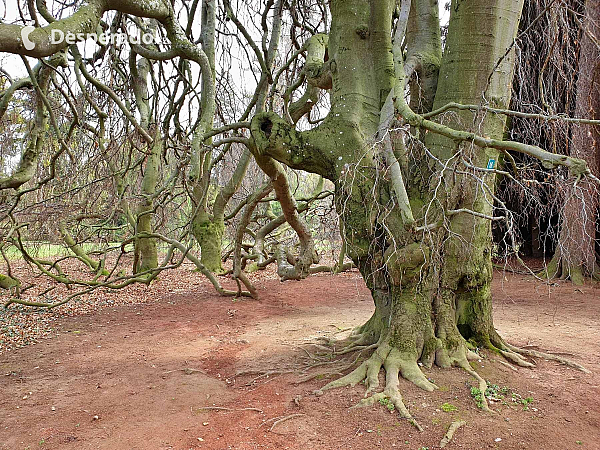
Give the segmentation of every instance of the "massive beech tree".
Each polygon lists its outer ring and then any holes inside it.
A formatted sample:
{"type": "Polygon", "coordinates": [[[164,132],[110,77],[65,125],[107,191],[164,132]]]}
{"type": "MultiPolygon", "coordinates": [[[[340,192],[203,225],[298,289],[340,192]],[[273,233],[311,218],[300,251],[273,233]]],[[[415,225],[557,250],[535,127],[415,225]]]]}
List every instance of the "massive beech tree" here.
{"type": "Polygon", "coordinates": [[[439,54],[439,29],[437,1],[402,2],[398,11],[393,1],[330,2],[332,20],[330,33],[312,50],[323,59],[310,58],[305,70],[310,83],[330,91],[331,109],[321,126],[301,133],[274,113],[259,114],[253,118],[251,129],[258,155],[268,155],[290,166],[319,173],[335,183],[337,208],[342,220],[348,252],[369,286],[377,309],[370,320],[351,335],[349,346],[372,346],[376,349],[371,357],[350,374],[325,386],[329,388],[366,381],[368,392],[378,387],[378,373],[383,366],[387,374],[385,391],[364,401],[370,403],[381,395],[388,396],[408,418],[398,391],[398,374],[429,391],[437,387],[422,374],[418,365],[460,366],[479,379],[468,364],[469,342],[501,352],[515,363],[528,365],[519,354],[525,353],[507,344],[493,328],[491,305],[491,220],[500,219],[493,216],[495,164],[501,152],[518,151],[541,159],[547,167],[567,165],[576,176],[590,174],[583,161],[546,152],[540,148],[502,140],[506,117],[489,113],[490,109],[507,109],[514,64],[512,47],[522,6],[519,0],[453,2],[444,57],[439,54]],[[404,100],[406,81],[415,75],[420,79],[411,88],[411,104],[419,96],[422,111],[434,107],[436,115],[451,107],[468,110],[438,123],[414,112],[404,100]],[[392,140],[388,128],[395,115],[418,136],[392,140]],[[414,47],[407,49],[406,61],[401,46],[405,29],[416,33],[405,40],[414,47]],[[394,12],[399,11],[398,21],[393,22],[394,12]]]}
{"type": "MultiPolygon", "coordinates": [[[[533,145],[503,140],[507,116],[514,65],[514,46],[523,0],[453,0],[443,56],[437,0],[330,0],[329,9],[331,20],[326,33],[312,33],[291,58],[306,55],[300,80],[291,86],[305,86],[306,94],[291,105],[285,98],[283,111],[274,100],[279,76],[272,68],[279,38],[283,2],[269,1],[261,19],[262,51],[231,9],[226,8],[227,18],[235,22],[262,67],[254,102],[241,122],[215,128],[214,2],[202,1],[204,15],[201,45],[191,42],[170,3],[159,0],[90,0],[71,16],[34,30],[28,37],[36,46],[25,48],[20,26],[0,24],[0,51],[42,58],[66,51],[67,43],[53,43],[48,38],[53,29],[83,33],[95,31],[103,14],[111,10],[138,17],[155,19],[163,27],[171,47],[165,52],[136,49],[146,59],[162,60],[178,57],[197,64],[202,72],[202,102],[193,136],[191,159],[194,196],[201,208],[193,227],[204,250],[202,228],[219,227],[212,239],[220,239],[221,213],[209,218],[199,200],[210,179],[210,162],[202,149],[220,132],[249,129],[249,134],[233,140],[244,144],[270,178],[286,219],[302,240],[293,278],[303,278],[315,258],[312,240],[304,231],[282,165],[315,173],[334,183],[336,208],[341,220],[347,254],[363,276],[375,302],[375,314],[349,337],[348,348],[373,348],[373,355],[345,377],[328,384],[324,389],[366,381],[368,393],[377,388],[380,369],[386,372],[386,388],[363,401],[367,404],[388,396],[398,410],[418,427],[403,404],[398,387],[400,376],[429,391],[437,387],[424,376],[419,366],[461,367],[477,379],[483,392],[486,384],[467,362],[475,345],[498,352],[517,364],[531,366],[524,356],[536,354],[510,346],[493,327],[491,290],[492,268],[491,221],[503,220],[511,225],[512,214],[495,194],[496,175],[515,177],[501,162],[517,152],[539,159],[547,170],[564,165],[574,177],[599,183],[583,160],[553,153],[533,145]],[[328,95],[328,113],[316,126],[309,118],[319,93],[328,95]],[[269,40],[266,16],[272,6],[274,16],[269,40]]],[[[247,212],[270,191],[269,185],[248,198],[247,212]]],[[[162,237],[173,249],[182,247],[171,239],[162,237]]],[[[233,275],[244,277],[237,265],[233,275]]],[[[26,160],[21,173],[29,174],[26,160]]],[[[143,236],[160,238],[154,232],[143,236]]],[[[292,14],[295,27],[299,18],[292,14]]],[[[18,182],[9,178],[2,183],[18,182]]]]}

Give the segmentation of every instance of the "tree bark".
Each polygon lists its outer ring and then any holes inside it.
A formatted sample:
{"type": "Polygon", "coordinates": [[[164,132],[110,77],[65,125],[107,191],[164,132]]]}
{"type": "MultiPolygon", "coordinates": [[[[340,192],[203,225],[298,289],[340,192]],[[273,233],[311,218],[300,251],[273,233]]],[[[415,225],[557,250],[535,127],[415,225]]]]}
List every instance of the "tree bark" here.
{"type": "MultiPolygon", "coordinates": [[[[153,234],[153,228],[152,224],[154,212],[154,196],[160,171],[160,157],[162,150],[162,141],[159,130],[157,131],[151,149],[151,151],[147,158],[144,175],[142,183],[142,204],[138,207],[137,216],[136,234],[153,234]]],[[[158,267],[158,257],[156,243],[156,238],[136,238],[135,250],[137,259],[137,263],[134,272],[139,273],[158,267]]]]}
{"type": "MultiPolygon", "coordinates": [[[[477,0],[469,2],[453,2],[446,46],[434,106],[434,110],[450,102],[507,108],[510,103],[510,89],[514,68],[514,51],[505,54],[516,35],[523,2],[519,0],[499,0],[491,1],[477,0]]],[[[456,214],[449,219],[448,236],[444,236],[442,259],[439,306],[444,315],[456,316],[456,324],[463,338],[476,340],[480,345],[502,347],[502,342],[494,330],[492,318],[491,283],[493,273],[491,260],[492,248],[491,221],[471,214],[456,214]]],[[[491,173],[458,177],[446,171],[446,191],[441,201],[446,210],[467,209],[489,216],[493,213],[495,183],[495,174],[491,173]]],[[[465,143],[461,146],[459,155],[454,157],[457,147],[450,139],[431,134],[424,142],[442,162],[465,160],[476,167],[487,168],[489,161],[499,161],[499,150],[491,148],[484,148],[465,143]]],[[[507,121],[502,115],[463,113],[452,116],[446,124],[457,129],[467,129],[495,139],[502,139],[507,121]]],[[[446,333],[437,325],[440,337],[446,333]]]]}
{"type": "MultiPolygon", "coordinates": [[[[408,174],[391,169],[396,162],[382,144],[374,141],[386,113],[388,94],[392,89],[398,110],[412,126],[433,130],[424,135],[425,143],[439,161],[450,160],[458,149],[455,140],[471,142],[473,117],[468,112],[459,123],[451,123],[460,133],[432,123],[426,124],[403,104],[405,71],[399,39],[392,52],[391,16],[395,3],[386,0],[349,2],[332,0],[331,4],[332,20],[328,50],[332,81],[330,113],[320,126],[310,131],[298,132],[272,113],[254,116],[251,128],[258,154],[267,154],[289,165],[322,174],[334,182],[336,207],[342,221],[347,253],[362,275],[375,303],[375,312],[368,322],[353,332],[349,346],[368,345],[378,348],[372,357],[349,375],[326,386],[330,388],[366,380],[368,392],[377,387],[379,368],[385,367],[387,374],[386,393],[403,407],[397,395],[397,373],[428,391],[437,387],[422,374],[417,361],[428,367],[435,363],[440,366],[457,365],[472,373],[468,361],[468,339],[504,351],[508,350],[494,331],[491,310],[491,225],[484,217],[492,214],[490,198],[477,193],[476,184],[469,176],[459,176],[413,159],[408,174]],[[441,221],[446,227],[429,227],[431,223],[441,221]],[[440,190],[435,189],[438,182],[443,183],[440,190]]],[[[511,52],[496,66],[515,36],[523,0],[475,0],[468,2],[453,1],[448,44],[442,63],[434,105],[443,105],[451,101],[482,102],[482,93],[497,106],[507,107],[514,62],[511,52]]],[[[491,115],[477,118],[475,129],[481,137],[477,142],[498,147],[504,131],[504,119],[491,115]]],[[[497,158],[498,149],[462,144],[463,156],[477,166],[485,168],[489,158],[497,158]]],[[[434,1],[419,0],[414,9],[438,8],[434,1]]],[[[484,180],[493,187],[494,180],[492,175],[484,180]]],[[[436,33],[420,30],[429,39],[436,33]]],[[[421,26],[434,26],[434,21],[426,21],[421,26]]],[[[437,48],[429,42],[422,48],[437,48]]]]}
{"type": "MultiPolygon", "coordinates": [[[[162,149],[162,141],[160,133],[157,129],[146,162],[141,189],[142,202],[137,211],[136,233],[153,233],[154,196],[161,168],[161,162],[160,157],[162,149]]],[[[147,132],[150,132],[151,110],[149,102],[148,81],[150,70],[150,62],[145,58],[141,57],[138,63],[136,53],[132,52],[130,56],[130,68],[132,75],[132,88],[136,101],[136,105],[140,115],[140,127],[147,132]]],[[[158,267],[158,256],[155,238],[135,238],[134,243],[135,247],[134,251],[137,264],[134,268],[134,273],[144,272],[158,267]]]]}
{"type": "MultiPolygon", "coordinates": [[[[583,285],[586,277],[600,278],[600,268],[597,261],[596,250],[599,200],[597,187],[590,181],[585,179],[574,185],[565,186],[565,205],[561,212],[561,226],[558,245],[555,255],[547,269],[548,275],[569,279],[576,285],[583,285]]],[[[576,117],[582,117],[596,119],[600,118],[600,48],[598,38],[600,34],[600,3],[589,0],[586,3],[586,12],[581,43],[575,112],[576,117]]],[[[578,125],[573,128],[570,155],[585,160],[592,171],[597,176],[600,172],[600,127],[592,125],[578,125]]]]}

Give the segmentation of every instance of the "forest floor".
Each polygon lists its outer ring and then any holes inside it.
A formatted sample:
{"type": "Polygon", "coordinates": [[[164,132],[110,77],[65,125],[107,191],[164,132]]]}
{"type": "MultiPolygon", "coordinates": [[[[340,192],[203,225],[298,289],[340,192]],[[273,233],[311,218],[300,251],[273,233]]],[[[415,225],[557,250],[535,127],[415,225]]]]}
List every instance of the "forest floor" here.
{"type": "Polygon", "coordinates": [[[495,323],[500,333],[512,344],[561,354],[583,364],[593,372],[589,375],[550,361],[536,360],[537,368],[512,370],[488,354],[475,364],[479,373],[496,386],[497,401],[490,404],[496,415],[480,411],[470,393],[476,381],[459,369],[424,371],[441,389],[429,394],[402,380],[399,388],[410,411],[424,427],[422,434],[383,405],[351,409],[365,394],[362,386],[328,391],[318,397],[311,393],[327,383],[327,364],[308,372],[317,377],[298,385],[312,343],[323,337],[343,338],[348,329],[366,321],[374,308],[368,292],[357,272],[312,276],[301,282],[279,282],[271,271],[253,276],[261,297],[260,301],[220,298],[202,277],[186,267],[164,275],[149,288],[135,287],[123,292],[97,292],[78,306],[61,307],[51,312],[35,312],[14,306],[0,312],[0,343],[0,449],[256,449],[346,449],[437,448],[449,425],[458,418],[466,421],[446,449],[600,449],[600,288],[591,286],[577,288],[564,282],[549,286],[526,276],[499,272],[494,273],[495,323]],[[20,336],[15,323],[26,324],[20,336]]]}

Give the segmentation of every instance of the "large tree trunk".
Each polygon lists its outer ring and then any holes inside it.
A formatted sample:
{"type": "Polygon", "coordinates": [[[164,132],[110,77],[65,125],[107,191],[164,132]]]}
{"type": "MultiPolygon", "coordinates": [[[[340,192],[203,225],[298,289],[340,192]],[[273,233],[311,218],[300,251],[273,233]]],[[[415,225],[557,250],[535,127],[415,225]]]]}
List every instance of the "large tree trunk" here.
{"type": "MultiPolygon", "coordinates": [[[[223,272],[221,260],[222,252],[222,242],[224,231],[224,209],[227,202],[239,187],[248,163],[243,157],[226,188],[227,196],[220,193],[215,202],[212,214],[210,211],[211,201],[209,192],[211,183],[212,159],[211,151],[203,148],[202,144],[211,145],[211,139],[204,142],[199,142],[205,132],[212,128],[214,119],[214,105],[211,114],[205,113],[204,123],[199,125],[194,137],[193,148],[193,172],[194,184],[192,193],[195,211],[192,218],[191,231],[201,249],[201,262],[210,271],[219,274],[223,272]]],[[[202,0],[202,47],[206,54],[211,67],[211,74],[202,73],[202,95],[201,99],[203,112],[209,110],[208,103],[214,104],[214,97],[209,97],[209,91],[214,93],[215,81],[215,40],[216,2],[212,0],[202,0]]]]}
{"type": "MultiPolygon", "coordinates": [[[[468,2],[453,2],[446,46],[434,106],[434,110],[448,103],[477,104],[506,109],[510,103],[510,88],[514,67],[514,51],[504,55],[516,35],[523,0],[501,0],[491,1],[479,0],[468,2]]],[[[441,258],[440,305],[449,314],[456,317],[456,325],[465,339],[474,338],[481,346],[502,345],[493,327],[491,296],[492,264],[491,260],[492,248],[491,221],[471,214],[456,214],[451,217],[448,226],[449,238],[444,240],[441,258]]],[[[489,216],[493,216],[495,174],[476,172],[469,176],[457,176],[446,172],[447,190],[444,194],[445,210],[455,210],[464,208],[489,216]]],[[[457,157],[453,158],[457,148],[451,140],[431,134],[424,142],[441,161],[458,161],[462,159],[477,167],[486,168],[489,161],[499,161],[499,150],[463,144],[457,157]]],[[[468,129],[479,134],[501,139],[505,128],[505,117],[493,114],[475,114],[469,111],[450,115],[449,125],[457,129],[468,129]]],[[[445,332],[438,328],[438,334],[441,338],[445,332]]]]}
{"type": "MultiPolygon", "coordinates": [[[[504,348],[503,343],[494,330],[491,306],[491,225],[489,220],[469,214],[453,214],[446,227],[414,242],[407,233],[397,232],[403,228],[387,217],[387,228],[394,231],[395,246],[377,236],[384,231],[373,225],[375,210],[365,214],[364,205],[369,203],[370,186],[353,183],[352,190],[358,190],[362,195],[347,191],[347,180],[338,180],[338,204],[342,213],[350,253],[372,292],[376,307],[375,315],[360,331],[369,343],[382,343],[409,367],[408,377],[427,389],[434,388],[420,373],[416,365],[418,358],[425,366],[458,364],[466,367],[467,348],[464,341],[471,338],[480,345],[504,348]],[[371,235],[358,231],[370,229],[371,235]]],[[[495,67],[515,37],[522,4],[521,0],[500,0],[493,2],[480,0],[453,4],[447,45],[440,73],[434,108],[453,102],[477,104],[487,99],[496,107],[506,108],[509,102],[508,86],[511,82],[514,61],[512,53],[508,54],[499,66],[495,67]]],[[[481,181],[469,176],[457,177],[448,170],[443,177],[444,185],[434,200],[422,194],[422,200],[438,202],[442,210],[468,209],[488,216],[492,216],[494,174],[484,174],[485,190],[478,186],[481,181]]],[[[495,138],[502,138],[505,122],[503,117],[494,115],[474,118],[467,112],[450,121],[449,125],[459,129],[475,128],[476,132],[495,138]]],[[[440,161],[455,160],[456,145],[449,139],[430,134],[424,138],[426,145],[440,161]]],[[[498,160],[498,150],[464,145],[461,156],[477,167],[486,167],[489,159],[498,160]]],[[[378,204],[383,205],[389,201],[387,193],[380,188],[378,204]]],[[[430,191],[434,191],[439,178],[434,176],[430,191]]],[[[416,192],[412,190],[411,201],[415,203],[416,192]]],[[[360,179],[365,180],[371,178],[365,173],[360,179]]]]}
{"type": "MultiPolygon", "coordinates": [[[[160,133],[157,129],[153,143],[145,165],[141,188],[141,203],[137,209],[135,234],[146,233],[153,234],[154,197],[161,167],[160,157],[162,149],[162,141],[160,133]]],[[[150,62],[142,57],[137,63],[137,54],[132,52],[130,56],[130,68],[132,75],[132,89],[136,99],[136,105],[140,115],[140,126],[143,130],[150,131],[151,111],[149,102],[148,81],[150,70],[150,62]]],[[[155,238],[135,238],[134,243],[134,273],[141,273],[158,267],[158,256],[155,238]]]]}
{"type": "Polygon", "coordinates": [[[224,272],[221,261],[222,253],[222,241],[225,227],[223,217],[214,217],[204,210],[195,215],[192,222],[192,231],[193,235],[201,249],[201,262],[207,269],[214,273],[220,274],[224,272]]]}
{"type": "MultiPolygon", "coordinates": [[[[599,200],[596,186],[588,180],[583,180],[575,186],[566,186],[566,201],[561,214],[561,227],[558,246],[555,255],[548,268],[548,275],[571,279],[574,284],[581,285],[586,277],[600,277],[600,270],[596,257],[596,238],[599,200]]],[[[600,49],[597,39],[594,43],[592,36],[600,37],[600,5],[597,1],[587,0],[586,5],[586,14],[580,52],[579,73],[577,82],[576,117],[600,119],[600,49]]],[[[591,125],[576,125],[573,130],[571,149],[571,156],[584,159],[592,171],[596,176],[600,171],[600,127],[591,125]]]]}
{"type": "MultiPolygon", "coordinates": [[[[153,234],[154,199],[157,183],[160,171],[160,157],[162,150],[162,141],[159,130],[157,131],[152,146],[150,154],[147,158],[142,185],[142,194],[143,198],[137,212],[136,234],[153,234]]],[[[136,263],[134,269],[134,273],[141,273],[158,267],[158,258],[156,238],[141,237],[136,239],[135,248],[136,263]]]]}
{"type": "MultiPolygon", "coordinates": [[[[384,366],[387,374],[385,395],[410,419],[397,390],[398,374],[427,390],[437,388],[419,369],[418,361],[428,368],[434,363],[440,366],[458,365],[486,384],[471,368],[468,362],[467,339],[472,338],[486,345],[508,350],[493,329],[491,306],[491,229],[489,221],[456,211],[465,208],[480,214],[491,215],[490,196],[479,194],[471,177],[439,172],[439,163],[428,164],[401,153],[403,145],[398,145],[393,156],[373,140],[379,129],[389,92],[397,82],[393,70],[405,72],[397,44],[392,59],[391,18],[394,2],[385,0],[350,2],[335,0],[331,2],[332,22],[328,46],[329,60],[314,72],[323,78],[323,71],[331,70],[332,84],[330,114],[320,126],[308,132],[298,133],[287,123],[271,113],[257,115],[253,120],[252,133],[259,151],[295,167],[319,173],[335,182],[336,206],[342,222],[348,253],[371,291],[376,309],[369,321],[352,334],[349,346],[371,345],[377,348],[372,357],[350,374],[329,384],[326,389],[366,380],[369,391],[378,386],[378,371],[384,366]],[[410,162],[410,170],[392,170],[396,159],[410,162]],[[415,223],[429,223],[444,220],[446,227],[416,227],[415,223]],[[407,177],[408,201],[401,177],[407,177]],[[455,238],[453,233],[462,233],[462,239],[455,238]],[[425,209],[433,215],[424,217],[425,209]],[[430,192],[439,192],[433,199],[430,192]]],[[[450,101],[481,102],[483,93],[500,108],[507,105],[514,61],[511,52],[496,66],[515,36],[523,0],[473,0],[468,2],[453,1],[448,44],[439,78],[435,104],[442,105],[450,101]]],[[[446,138],[431,138],[427,133],[423,139],[442,164],[457,151],[456,143],[446,138]]],[[[488,158],[497,158],[497,151],[465,144],[461,155],[476,166],[485,168],[488,158]]],[[[502,138],[505,120],[495,117],[477,117],[476,132],[495,138],[502,138]]],[[[420,0],[410,14],[430,7],[430,14],[437,18],[437,4],[428,0],[420,0]]],[[[462,122],[450,124],[467,130],[473,123],[472,115],[464,114],[462,122]]],[[[431,72],[433,58],[427,58],[429,83],[438,77],[431,72]]],[[[423,42],[423,49],[435,52],[436,46],[423,42]]],[[[487,185],[494,186],[493,174],[486,174],[487,185]]],[[[432,88],[427,83],[424,99],[432,88]]],[[[437,22],[427,19],[421,26],[437,22]]],[[[396,102],[403,93],[395,91],[396,102]]],[[[423,32],[430,39],[433,33],[423,32]]]]}

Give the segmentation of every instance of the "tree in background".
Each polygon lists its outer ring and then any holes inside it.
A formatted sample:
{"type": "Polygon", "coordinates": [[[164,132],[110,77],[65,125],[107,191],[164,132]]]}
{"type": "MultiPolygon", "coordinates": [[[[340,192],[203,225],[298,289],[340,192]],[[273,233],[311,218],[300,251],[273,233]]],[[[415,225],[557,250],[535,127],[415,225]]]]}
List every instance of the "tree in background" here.
{"type": "MultiPolygon", "coordinates": [[[[586,277],[600,278],[598,243],[600,205],[597,186],[585,179],[565,187],[565,203],[561,213],[561,224],[558,244],[555,255],[547,270],[549,275],[570,279],[575,284],[582,285],[586,277]]],[[[595,119],[600,119],[600,4],[587,0],[585,4],[585,16],[582,21],[581,34],[581,45],[579,53],[579,67],[576,86],[576,96],[575,117],[595,119]]],[[[600,174],[600,127],[596,125],[573,125],[572,136],[569,148],[571,156],[585,160],[593,173],[600,174]]]]}

